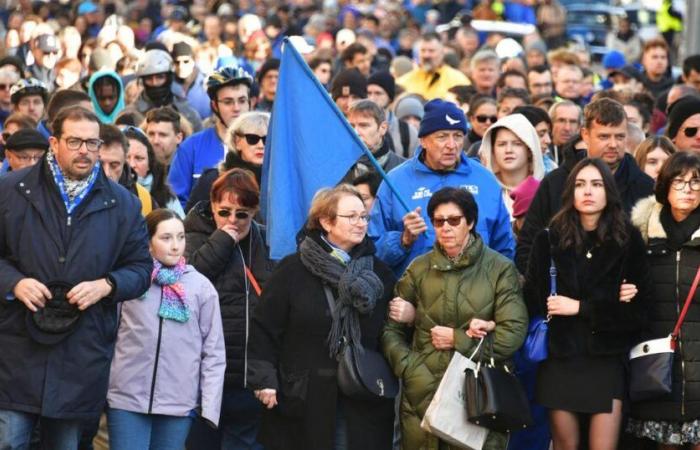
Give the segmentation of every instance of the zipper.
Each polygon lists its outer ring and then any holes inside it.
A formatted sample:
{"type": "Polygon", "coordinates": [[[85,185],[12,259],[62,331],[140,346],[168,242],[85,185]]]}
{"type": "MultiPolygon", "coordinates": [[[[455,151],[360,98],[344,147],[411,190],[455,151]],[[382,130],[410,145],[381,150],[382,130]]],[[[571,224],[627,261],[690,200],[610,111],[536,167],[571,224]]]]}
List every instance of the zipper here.
{"type": "MultiPolygon", "coordinates": [[[[681,397],[681,416],[685,416],[685,382],[686,378],[682,342],[682,326],[679,330],[678,343],[679,353],[681,357],[681,370],[682,374],[681,397]]],[[[680,267],[681,252],[679,249],[676,253],[676,295],[677,301],[676,303],[678,316],[680,316],[680,267]]]]}
{"type": "Polygon", "coordinates": [[[72,220],[72,216],[70,215],[68,215],[67,220],[67,226],[70,227],[71,225],[72,220]]]}
{"type": "Polygon", "coordinates": [[[151,414],[154,400],[154,395],[159,358],[159,356],[161,345],[162,334],[163,322],[163,318],[160,316],[159,325],[157,343],[155,359],[151,385],[149,405],[148,410],[148,414],[151,414]]]}

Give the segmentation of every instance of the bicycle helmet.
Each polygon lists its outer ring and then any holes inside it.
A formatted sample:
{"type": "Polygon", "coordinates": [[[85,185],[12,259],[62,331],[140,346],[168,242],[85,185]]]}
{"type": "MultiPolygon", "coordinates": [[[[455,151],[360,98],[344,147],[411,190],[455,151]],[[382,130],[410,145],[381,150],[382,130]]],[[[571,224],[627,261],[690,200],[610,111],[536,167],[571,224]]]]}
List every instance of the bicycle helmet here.
{"type": "Polygon", "coordinates": [[[48,101],[48,90],[45,84],[39,80],[34,78],[28,78],[26,79],[21,79],[11,87],[10,92],[11,103],[15,105],[24,97],[34,95],[41,95],[45,106],[48,101]]]}
{"type": "Polygon", "coordinates": [[[169,53],[160,49],[153,49],[145,52],[138,61],[136,71],[136,75],[139,77],[171,72],[173,71],[173,61],[169,53]]]}
{"type": "Polygon", "coordinates": [[[223,87],[232,85],[243,84],[251,88],[253,83],[253,79],[251,75],[246,72],[242,67],[236,66],[226,66],[218,69],[211,73],[207,79],[206,84],[207,93],[210,99],[214,100],[219,89],[223,87]]]}

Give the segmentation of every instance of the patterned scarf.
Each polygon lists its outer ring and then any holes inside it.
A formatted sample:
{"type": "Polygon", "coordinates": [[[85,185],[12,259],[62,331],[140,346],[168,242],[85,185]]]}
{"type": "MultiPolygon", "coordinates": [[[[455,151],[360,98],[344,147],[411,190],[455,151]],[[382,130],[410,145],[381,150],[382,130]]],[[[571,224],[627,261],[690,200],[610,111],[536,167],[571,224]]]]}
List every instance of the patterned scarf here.
{"type": "Polygon", "coordinates": [[[55,182],[58,188],[69,216],[73,211],[87,195],[90,191],[96,179],[100,169],[100,165],[98,161],[93,168],[89,176],[84,179],[76,180],[64,177],[63,173],[55,158],[53,152],[48,152],[47,157],[47,161],[55,182]]]}
{"type": "Polygon", "coordinates": [[[185,258],[181,257],[177,264],[171,267],[165,266],[159,261],[154,258],[154,266],[151,278],[152,282],[162,287],[162,297],[159,312],[160,317],[183,323],[188,321],[190,314],[189,308],[185,301],[186,296],[184,287],[179,281],[185,271],[186,265],[185,258]]]}

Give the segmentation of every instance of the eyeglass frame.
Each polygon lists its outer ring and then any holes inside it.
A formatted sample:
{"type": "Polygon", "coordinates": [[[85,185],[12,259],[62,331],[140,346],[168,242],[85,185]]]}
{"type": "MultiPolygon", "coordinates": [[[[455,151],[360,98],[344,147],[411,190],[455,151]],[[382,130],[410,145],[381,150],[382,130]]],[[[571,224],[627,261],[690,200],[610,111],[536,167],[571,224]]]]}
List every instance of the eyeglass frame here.
{"type": "Polygon", "coordinates": [[[60,140],[64,140],[66,144],[66,149],[73,151],[79,151],[81,147],[85,144],[85,147],[88,152],[94,153],[98,152],[104,143],[104,141],[98,138],[84,139],[72,136],[68,137],[62,136],[57,139],[60,140]],[[73,140],[74,144],[76,140],[80,141],[79,146],[73,146],[69,144],[69,140],[73,140]],[[90,142],[97,146],[94,150],[90,148],[90,142]]]}
{"type": "Polygon", "coordinates": [[[431,218],[431,222],[435,228],[442,228],[447,223],[452,227],[456,227],[460,225],[465,217],[464,215],[459,215],[457,216],[453,216],[438,218],[435,217],[431,218]]]}
{"type": "Polygon", "coordinates": [[[226,208],[223,208],[216,211],[215,214],[221,218],[228,219],[233,214],[237,220],[246,220],[251,219],[252,215],[249,211],[239,210],[234,211],[226,208]]]}
{"type": "Polygon", "coordinates": [[[349,224],[354,226],[359,224],[359,222],[363,222],[365,225],[368,224],[369,220],[369,216],[368,214],[360,215],[354,215],[356,214],[348,215],[336,214],[336,217],[339,217],[347,219],[349,224]]]}
{"type": "Polygon", "coordinates": [[[253,145],[257,145],[260,140],[262,140],[264,146],[266,143],[267,134],[263,136],[252,133],[236,133],[236,136],[243,138],[244,138],[247,144],[253,146],[253,145]],[[255,140],[252,143],[251,140],[255,140]]]}
{"type": "Polygon", "coordinates": [[[685,190],[686,186],[690,187],[690,190],[694,192],[700,192],[700,178],[692,178],[689,180],[677,179],[675,178],[671,180],[670,187],[677,191],[681,191],[685,190]],[[697,184],[696,185],[696,189],[693,188],[693,183],[697,184]]]}
{"type": "Polygon", "coordinates": [[[42,150],[42,154],[37,156],[29,155],[24,154],[22,150],[18,151],[13,150],[5,148],[5,151],[10,153],[16,158],[23,162],[32,162],[36,161],[37,162],[41,160],[45,155],[46,151],[42,150]]]}
{"type": "Polygon", "coordinates": [[[685,137],[690,138],[692,138],[696,136],[700,127],[696,126],[694,127],[687,127],[683,129],[683,133],[685,137]],[[690,131],[692,134],[687,133],[690,131]]]}
{"type": "Polygon", "coordinates": [[[498,119],[496,115],[483,115],[479,114],[474,116],[477,122],[481,123],[485,123],[488,121],[493,124],[494,123],[498,121],[498,119]]]}

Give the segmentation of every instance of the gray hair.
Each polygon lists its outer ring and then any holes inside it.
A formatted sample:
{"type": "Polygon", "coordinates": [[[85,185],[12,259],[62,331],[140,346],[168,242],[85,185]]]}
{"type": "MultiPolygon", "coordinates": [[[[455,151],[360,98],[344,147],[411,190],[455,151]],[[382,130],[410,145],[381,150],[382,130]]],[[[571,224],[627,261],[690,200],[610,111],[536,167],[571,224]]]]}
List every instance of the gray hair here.
{"type": "Polygon", "coordinates": [[[484,49],[477,51],[471,59],[470,66],[471,70],[474,70],[478,64],[485,62],[491,62],[500,63],[500,59],[496,53],[496,52],[490,49],[484,49]]]}
{"type": "Polygon", "coordinates": [[[267,135],[270,118],[270,114],[266,112],[254,111],[244,113],[235,119],[228,129],[226,135],[225,143],[229,150],[230,151],[236,151],[234,137],[237,135],[242,135],[248,133],[257,133],[261,135],[267,135]]]}
{"type": "Polygon", "coordinates": [[[559,108],[565,106],[573,106],[577,108],[579,112],[579,124],[583,124],[583,111],[581,107],[572,101],[568,100],[560,100],[562,101],[555,102],[550,108],[548,112],[550,117],[553,122],[555,121],[556,113],[559,108]]]}
{"type": "Polygon", "coordinates": [[[355,113],[368,115],[373,117],[378,125],[386,121],[386,116],[382,108],[377,105],[376,103],[371,100],[367,99],[362,99],[352,103],[348,111],[348,115],[355,113]]]}

